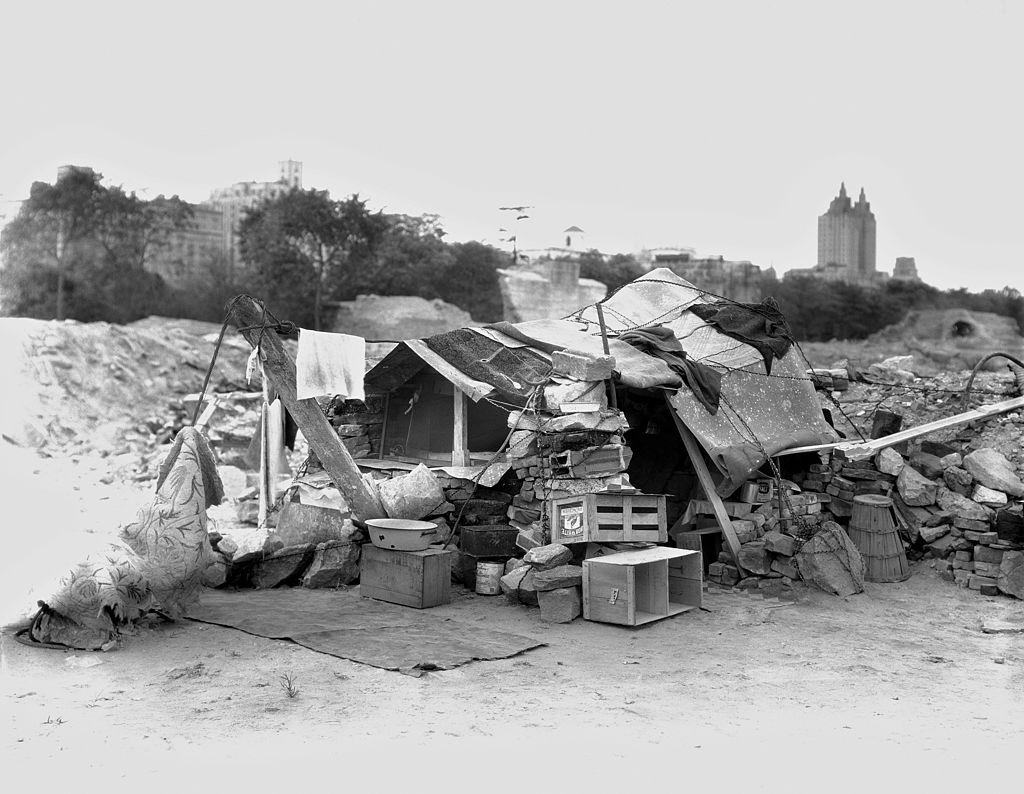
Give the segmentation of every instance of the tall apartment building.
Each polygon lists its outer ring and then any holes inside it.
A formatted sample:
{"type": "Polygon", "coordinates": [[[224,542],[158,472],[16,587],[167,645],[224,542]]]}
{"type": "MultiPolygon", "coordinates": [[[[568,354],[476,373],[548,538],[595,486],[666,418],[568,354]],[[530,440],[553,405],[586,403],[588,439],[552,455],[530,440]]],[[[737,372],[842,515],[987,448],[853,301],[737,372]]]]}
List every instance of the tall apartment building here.
{"type": "Polygon", "coordinates": [[[827,211],[818,218],[818,245],[817,270],[822,274],[843,280],[859,282],[869,282],[876,279],[876,222],[863,188],[855,205],[846,193],[845,183],[841,183],[839,194],[831,202],[827,211]]]}
{"type": "Polygon", "coordinates": [[[222,214],[222,231],[229,267],[233,271],[240,261],[238,237],[238,227],[244,212],[267,200],[277,198],[293,189],[302,189],[302,162],[287,160],[279,163],[279,178],[273,182],[239,182],[227,187],[215,189],[204,205],[219,210],[222,214]]]}

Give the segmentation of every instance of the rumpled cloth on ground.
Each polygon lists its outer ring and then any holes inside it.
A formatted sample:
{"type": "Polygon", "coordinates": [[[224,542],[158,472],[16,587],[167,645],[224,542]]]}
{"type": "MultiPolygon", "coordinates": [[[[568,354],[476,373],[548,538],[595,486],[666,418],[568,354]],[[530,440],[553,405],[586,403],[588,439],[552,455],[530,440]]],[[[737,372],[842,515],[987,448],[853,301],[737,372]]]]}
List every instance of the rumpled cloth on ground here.
{"type": "Polygon", "coordinates": [[[705,304],[694,303],[689,310],[727,335],[757,349],[762,354],[767,374],[771,373],[773,359],[784,357],[791,344],[789,328],[774,298],[770,297],[758,304],[745,304],[723,301],[705,304]]]}
{"type": "Polygon", "coordinates": [[[296,361],[296,398],[303,399],[328,395],[342,395],[350,399],[365,400],[364,383],[366,352],[366,341],[361,337],[346,334],[312,331],[300,328],[296,361]]]}
{"type": "Polygon", "coordinates": [[[539,384],[544,383],[551,370],[550,364],[537,354],[525,348],[508,348],[488,337],[467,329],[460,329],[430,337],[423,341],[428,347],[455,367],[476,380],[490,384],[505,395],[525,398],[529,396],[539,384]]]}
{"type": "Polygon", "coordinates": [[[701,363],[688,358],[687,354],[671,329],[665,326],[653,326],[625,331],[619,335],[619,340],[630,344],[644,352],[662,359],[680,376],[700,403],[713,415],[718,411],[720,400],[722,375],[716,370],[701,363]]]}
{"type": "Polygon", "coordinates": [[[33,619],[30,632],[31,640],[90,650],[99,649],[113,640],[122,629],[152,610],[178,618],[198,598],[203,574],[214,557],[207,533],[207,507],[221,503],[224,494],[213,455],[205,438],[192,426],[180,430],[160,470],[155,497],[151,504],[139,511],[135,521],[121,529],[117,540],[73,569],[52,597],[38,602],[40,608],[33,619]]]}

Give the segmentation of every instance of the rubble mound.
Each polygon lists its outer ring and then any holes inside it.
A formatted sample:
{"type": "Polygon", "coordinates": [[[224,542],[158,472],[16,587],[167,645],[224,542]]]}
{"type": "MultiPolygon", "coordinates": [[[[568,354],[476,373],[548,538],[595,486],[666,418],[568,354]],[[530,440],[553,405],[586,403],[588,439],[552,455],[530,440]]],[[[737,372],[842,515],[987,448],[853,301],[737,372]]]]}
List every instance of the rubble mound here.
{"type": "MultiPolygon", "coordinates": [[[[887,327],[870,336],[866,341],[869,347],[880,346],[895,342],[902,342],[908,351],[927,358],[947,369],[970,369],[986,354],[996,351],[1003,351],[1018,355],[1024,352],[1024,337],[1020,334],[1016,323],[1012,318],[989,312],[970,311],[965,309],[945,309],[941,310],[911,310],[901,322],[887,327]]],[[[1001,361],[989,362],[988,369],[997,370],[1006,365],[1001,361]]]]}
{"type": "Polygon", "coordinates": [[[335,312],[332,331],[364,337],[369,340],[385,340],[396,341],[426,337],[460,328],[478,325],[469,314],[456,306],[439,299],[429,300],[414,296],[396,296],[358,295],[355,301],[338,302],[335,312]]]}
{"type": "MultiPolygon", "coordinates": [[[[47,321],[24,318],[0,318],[0,359],[7,385],[0,425],[0,434],[12,443],[53,454],[59,450],[78,447],[114,452],[133,434],[151,439],[174,411],[181,411],[181,397],[200,390],[221,327],[214,323],[153,317],[125,326],[101,322],[47,321]]],[[[230,333],[224,339],[209,389],[217,392],[244,388],[244,372],[250,346],[238,336],[230,333]]]]}

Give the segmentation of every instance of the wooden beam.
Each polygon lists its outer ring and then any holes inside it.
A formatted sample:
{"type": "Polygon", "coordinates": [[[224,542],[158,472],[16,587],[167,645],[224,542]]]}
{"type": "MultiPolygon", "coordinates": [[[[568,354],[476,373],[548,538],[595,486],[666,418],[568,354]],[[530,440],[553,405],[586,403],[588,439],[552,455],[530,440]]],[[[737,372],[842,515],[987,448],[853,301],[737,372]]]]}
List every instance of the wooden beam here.
{"type": "Polygon", "coordinates": [[[259,326],[264,322],[262,307],[248,296],[243,296],[232,303],[230,320],[250,344],[255,348],[262,336],[263,368],[268,380],[276,389],[284,405],[292,416],[309,444],[343,496],[357,519],[364,520],[382,517],[383,513],[379,504],[362,480],[361,473],[325,416],[315,399],[296,400],[296,376],[294,360],[273,330],[269,328],[261,334],[259,326]]]}
{"type": "Polygon", "coordinates": [[[901,431],[891,435],[865,442],[841,442],[792,448],[775,453],[774,457],[810,452],[816,452],[833,450],[846,459],[851,460],[860,460],[869,458],[882,449],[930,433],[987,418],[1019,408],[1024,407],[1024,396],[1022,396],[984,406],[965,412],[901,431]]]}
{"type": "Polygon", "coordinates": [[[453,415],[454,419],[453,436],[453,446],[451,460],[451,466],[469,466],[467,406],[467,395],[456,386],[453,390],[453,415]]]}
{"type": "Polygon", "coordinates": [[[681,420],[674,409],[666,392],[665,397],[666,405],[673,419],[698,478],[706,499],[710,501],[717,520],[721,528],[734,563],[741,577],[746,574],[739,561],[740,542],[722,501],[717,492],[714,481],[704,458],[703,450],[692,433],[681,420]]]}

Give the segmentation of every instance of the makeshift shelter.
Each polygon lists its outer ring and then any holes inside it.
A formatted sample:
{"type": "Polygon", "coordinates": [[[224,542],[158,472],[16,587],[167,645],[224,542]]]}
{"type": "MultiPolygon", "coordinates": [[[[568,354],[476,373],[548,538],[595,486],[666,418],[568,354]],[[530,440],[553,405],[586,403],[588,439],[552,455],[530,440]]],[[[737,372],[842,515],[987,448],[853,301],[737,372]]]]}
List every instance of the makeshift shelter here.
{"type": "MultiPolygon", "coordinates": [[[[763,466],[769,456],[787,448],[835,441],[835,432],[827,425],[798,350],[789,344],[784,326],[742,342],[738,337],[751,329],[730,335],[716,314],[736,306],[718,300],[666,269],[656,269],[630,283],[602,303],[608,352],[614,359],[614,384],[626,407],[661,403],[663,392],[677,417],[707,453],[720,475],[715,488],[720,495],[729,495],[763,466]],[[670,357],[649,354],[621,338],[629,333],[653,328],[669,330],[689,362],[706,366],[721,376],[718,408],[713,413],[688,385],[670,357]]],[[[381,442],[376,456],[434,465],[484,463],[507,434],[506,415],[531,401],[551,404],[552,388],[562,385],[566,403],[593,398],[593,393],[573,393],[568,379],[556,377],[546,385],[553,351],[578,351],[596,358],[606,353],[596,304],[567,319],[533,321],[459,330],[401,343],[365,375],[366,389],[386,393],[381,442]]],[[[635,435],[652,434],[650,427],[633,427],[635,435]]],[[[773,317],[761,315],[761,326],[771,325],[773,317]]]]}

